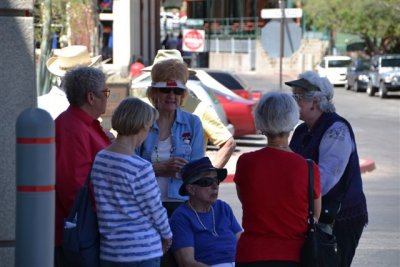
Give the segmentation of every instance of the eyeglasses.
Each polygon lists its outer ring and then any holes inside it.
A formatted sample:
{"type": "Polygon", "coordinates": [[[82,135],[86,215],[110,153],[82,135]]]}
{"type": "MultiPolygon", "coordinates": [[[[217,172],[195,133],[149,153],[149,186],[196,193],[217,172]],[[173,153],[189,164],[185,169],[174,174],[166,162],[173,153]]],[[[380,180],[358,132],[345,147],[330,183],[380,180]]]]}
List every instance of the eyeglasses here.
{"type": "Polygon", "coordinates": [[[193,183],[195,185],[197,185],[201,187],[208,187],[214,184],[214,183],[218,185],[220,184],[220,180],[216,177],[212,178],[210,177],[206,177],[201,179],[193,183]]]}
{"type": "Polygon", "coordinates": [[[304,96],[303,94],[293,93],[292,96],[295,100],[297,102],[298,102],[305,97],[304,96]]]}
{"type": "Polygon", "coordinates": [[[107,97],[108,99],[111,94],[111,90],[107,88],[103,90],[100,91],[105,95],[106,99],[107,97]]]}
{"type": "Polygon", "coordinates": [[[172,90],[175,95],[183,95],[184,91],[184,89],[177,88],[173,88],[166,87],[162,88],[158,88],[159,92],[165,94],[169,94],[172,90]]]}

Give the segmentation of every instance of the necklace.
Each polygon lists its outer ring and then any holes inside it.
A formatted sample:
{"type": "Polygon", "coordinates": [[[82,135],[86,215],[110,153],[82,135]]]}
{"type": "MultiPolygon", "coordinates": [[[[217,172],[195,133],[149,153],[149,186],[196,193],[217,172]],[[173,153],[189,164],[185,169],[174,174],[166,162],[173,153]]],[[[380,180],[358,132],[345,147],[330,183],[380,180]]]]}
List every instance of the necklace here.
{"type": "Polygon", "coordinates": [[[268,147],[284,150],[290,150],[290,147],[287,145],[277,145],[267,144],[267,148],[268,147]]]}
{"type": "MultiPolygon", "coordinates": [[[[213,223],[213,227],[211,231],[211,234],[216,237],[218,237],[219,236],[217,232],[216,233],[215,222],[215,216],[214,211],[212,206],[211,205],[212,219],[213,223]]],[[[193,207],[190,202],[189,200],[188,203],[188,204],[195,214],[197,218],[198,221],[203,228],[204,230],[208,231],[208,230],[204,225],[200,219],[200,218],[197,212],[193,207]]]]}
{"type": "Polygon", "coordinates": [[[165,145],[161,145],[161,152],[163,152],[163,149],[167,154],[166,149],[166,145],[170,145],[169,152],[169,157],[167,158],[171,158],[173,155],[175,150],[175,146],[172,143],[172,134],[171,136],[166,139],[167,140],[161,141],[155,145],[154,150],[155,162],[160,162],[161,158],[159,152],[159,146],[161,142],[165,145]]]}

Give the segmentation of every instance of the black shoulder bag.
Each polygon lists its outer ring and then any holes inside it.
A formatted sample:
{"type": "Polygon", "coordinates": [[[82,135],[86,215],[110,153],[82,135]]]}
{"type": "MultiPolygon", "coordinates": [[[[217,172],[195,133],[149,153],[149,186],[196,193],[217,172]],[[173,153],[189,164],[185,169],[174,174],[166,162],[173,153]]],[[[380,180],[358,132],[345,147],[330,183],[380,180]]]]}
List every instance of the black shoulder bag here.
{"type": "Polygon", "coordinates": [[[92,205],[91,194],[89,185],[90,179],[90,170],[84,186],[81,188],[76,196],[69,216],[65,219],[63,233],[63,241],[62,245],[64,253],[73,266],[88,267],[95,267],[99,266],[99,235],[97,217],[96,212],[93,210],[92,205]]]}
{"type": "Polygon", "coordinates": [[[309,174],[308,196],[309,202],[308,225],[307,233],[300,257],[300,267],[338,267],[340,260],[339,249],[337,245],[336,238],[334,235],[326,232],[314,221],[314,198],[313,191],[314,185],[313,160],[307,159],[309,174]]]}

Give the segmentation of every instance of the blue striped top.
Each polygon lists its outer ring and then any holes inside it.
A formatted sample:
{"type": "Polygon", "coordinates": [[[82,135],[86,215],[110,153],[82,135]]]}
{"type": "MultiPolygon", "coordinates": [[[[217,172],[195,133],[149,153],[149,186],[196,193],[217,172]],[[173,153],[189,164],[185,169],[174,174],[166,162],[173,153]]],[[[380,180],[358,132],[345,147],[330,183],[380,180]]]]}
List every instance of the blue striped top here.
{"type": "Polygon", "coordinates": [[[159,189],[151,163],[136,155],[126,155],[105,150],[101,150],[96,156],[91,172],[100,232],[100,259],[115,262],[135,262],[154,258],[162,256],[161,237],[166,239],[172,237],[166,211],[161,202],[159,189]]]}

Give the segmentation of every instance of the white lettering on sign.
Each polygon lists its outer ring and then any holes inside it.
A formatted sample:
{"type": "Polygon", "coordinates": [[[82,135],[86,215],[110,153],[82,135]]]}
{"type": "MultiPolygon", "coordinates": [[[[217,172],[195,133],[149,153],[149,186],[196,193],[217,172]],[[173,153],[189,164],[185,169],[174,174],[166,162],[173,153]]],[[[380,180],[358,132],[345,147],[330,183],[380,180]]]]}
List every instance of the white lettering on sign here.
{"type": "Polygon", "coordinates": [[[182,47],[183,51],[196,52],[203,52],[204,50],[205,38],[205,34],[204,30],[198,30],[187,29],[183,30],[183,43],[182,47]]]}

